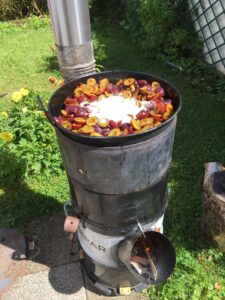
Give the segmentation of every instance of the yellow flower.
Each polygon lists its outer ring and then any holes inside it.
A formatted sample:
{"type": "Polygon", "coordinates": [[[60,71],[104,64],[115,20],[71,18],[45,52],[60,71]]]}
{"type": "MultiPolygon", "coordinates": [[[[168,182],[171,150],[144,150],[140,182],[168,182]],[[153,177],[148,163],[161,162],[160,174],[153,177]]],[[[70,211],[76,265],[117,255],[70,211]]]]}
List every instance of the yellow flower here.
{"type": "Polygon", "coordinates": [[[13,135],[11,133],[7,132],[0,132],[0,139],[6,142],[8,142],[12,141],[13,137],[13,135]]]}
{"type": "Polygon", "coordinates": [[[22,110],[23,113],[26,113],[28,111],[27,107],[23,107],[22,110]]]}
{"type": "Polygon", "coordinates": [[[21,88],[19,91],[22,95],[23,96],[27,96],[29,94],[29,90],[25,88],[21,88]]]}
{"type": "Polygon", "coordinates": [[[8,119],[8,113],[7,112],[3,112],[2,111],[1,116],[6,119],[7,117],[8,119]]]}
{"type": "Polygon", "coordinates": [[[23,95],[19,92],[17,91],[13,93],[12,96],[12,100],[17,103],[18,102],[21,100],[22,96],[23,95]]]}

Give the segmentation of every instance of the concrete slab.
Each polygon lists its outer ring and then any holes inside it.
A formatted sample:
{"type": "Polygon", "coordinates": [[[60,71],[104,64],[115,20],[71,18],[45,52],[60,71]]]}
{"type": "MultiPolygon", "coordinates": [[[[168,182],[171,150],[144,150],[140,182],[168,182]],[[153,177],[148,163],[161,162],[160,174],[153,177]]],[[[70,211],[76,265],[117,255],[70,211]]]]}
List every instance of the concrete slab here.
{"type": "Polygon", "coordinates": [[[26,241],[23,235],[15,229],[4,228],[0,228],[0,298],[2,293],[9,288],[15,281],[19,276],[26,274],[25,262],[26,254],[26,241]]]}
{"type": "Polygon", "coordinates": [[[41,272],[27,275],[19,278],[12,288],[5,293],[3,295],[1,299],[4,300],[46,300],[86,300],[86,295],[85,290],[83,286],[82,273],[81,275],[80,265],[76,263],[72,263],[67,265],[59,266],[51,268],[50,272],[46,271],[41,272]]]}

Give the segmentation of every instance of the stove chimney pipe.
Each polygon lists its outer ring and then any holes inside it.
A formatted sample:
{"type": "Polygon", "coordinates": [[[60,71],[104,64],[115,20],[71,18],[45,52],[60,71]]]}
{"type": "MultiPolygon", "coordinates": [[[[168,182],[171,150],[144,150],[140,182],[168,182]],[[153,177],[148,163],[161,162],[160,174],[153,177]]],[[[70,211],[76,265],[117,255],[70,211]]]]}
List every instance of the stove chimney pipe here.
{"type": "Polygon", "coordinates": [[[94,59],[89,10],[88,0],[48,0],[48,5],[50,14],[55,36],[55,40],[57,49],[60,68],[61,73],[65,81],[66,82],[95,72],[95,61],[94,59]]]}

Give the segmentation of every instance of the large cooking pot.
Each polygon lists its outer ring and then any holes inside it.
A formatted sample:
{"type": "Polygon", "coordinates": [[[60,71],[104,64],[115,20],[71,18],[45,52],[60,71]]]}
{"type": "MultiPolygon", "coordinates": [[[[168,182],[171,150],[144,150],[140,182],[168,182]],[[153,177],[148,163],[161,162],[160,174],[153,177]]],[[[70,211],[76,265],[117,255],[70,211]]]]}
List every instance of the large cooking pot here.
{"type": "Polygon", "coordinates": [[[108,71],[93,74],[79,79],[73,80],[60,88],[54,93],[50,99],[48,109],[46,113],[50,121],[62,134],[66,136],[70,139],[78,142],[84,144],[96,146],[113,146],[126,145],[140,142],[153,137],[161,132],[168,127],[171,123],[176,117],[181,107],[181,96],[177,89],[167,81],[159,77],[150,74],[137,72],[127,71],[108,71]],[[93,77],[97,80],[104,78],[108,78],[110,82],[115,83],[122,78],[127,78],[132,77],[138,80],[143,79],[151,82],[157,80],[164,89],[166,94],[166,98],[172,99],[172,103],[174,107],[174,114],[167,120],[159,126],[144,132],[136,133],[131,135],[115,137],[97,137],[89,136],[82,134],[78,134],[66,129],[59,125],[55,122],[54,117],[59,115],[62,108],[64,102],[68,96],[73,94],[74,90],[78,84],[82,83],[86,83],[87,79],[93,77]]]}

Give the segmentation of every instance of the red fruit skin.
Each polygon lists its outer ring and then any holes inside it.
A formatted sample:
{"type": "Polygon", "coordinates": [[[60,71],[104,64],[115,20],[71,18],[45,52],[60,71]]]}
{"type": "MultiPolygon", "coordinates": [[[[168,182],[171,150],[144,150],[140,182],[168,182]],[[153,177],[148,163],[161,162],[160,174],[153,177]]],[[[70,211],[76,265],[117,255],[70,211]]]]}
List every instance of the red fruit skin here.
{"type": "Polygon", "coordinates": [[[90,96],[89,94],[88,99],[89,97],[89,102],[94,102],[97,98],[97,96],[96,95],[92,95],[90,96]]]}
{"type": "Polygon", "coordinates": [[[96,132],[100,134],[103,134],[103,129],[97,124],[93,126],[95,131],[96,132]]]}
{"type": "Polygon", "coordinates": [[[143,110],[142,110],[136,115],[137,119],[142,120],[140,119],[148,118],[150,114],[149,111],[143,110]]]}
{"type": "Polygon", "coordinates": [[[120,88],[118,86],[114,86],[112,92],[113,95],[118,95],[120,91],[120,88]]]}
{"type": "Polygon", "coordinates": [[[128,128],[125,128],[123,131],[123,135],[129,135],[129,131],[128,128]]]}
{"type": "Polygon", "coordinates": [[[62,117],[60,116],[56,117],[54,117],[55,121],[58,125],[61,125],[62,123],[62,117]]]}
{"type": "Polygon", "coordinates": [[[134,132],[134,131],[131,125],[128,127],[128,130],[129,134],[133,134],[134,132]]]}
{"type": "Polygon", "coordinates": [[[118,127],[120,127],[122,123],[122,121],[118,121],[117,123],[118,127]]]}
{"type": "Polygon", "coordinates": [[[87,100],[87,96],[80,96],[79,99],[79,103],[81,103],[87,100]]]}
{"type": "Polygon", "coordinates": [[[104,136],[108,136],[109,132],[110,132],[110,128],[108,127],[107,127],[103,129],[102,134],[104,136]]]}
{"type": "Polygon", "coordinates": [[[110,93],[112,93],[114,86],[112,83],[110,83],[107,88],[107,91],[110,93]]]}
{"type": "Polygon", "coordinates": [[[158,87],[156,90],[156,93],[160,95],[159,96],[160,98],[164,97],[165,93],[165,91],[162,87],[158,87]]]}
{"type": "Polygon", "coordinates": [[[120,130],[123,131],[127,128],[131,127],[130,126],[130,124],[128,123],[124,123],[120,125],[120,130]]]}
{"type": "Polygon", "coordinates": [[[141,87],[146,85],[149,83],[145,80],[138,80],[139,87],[140,85],[141,87]]]}
{"type": "Polygon", "coordinates": [[[82,124],[73,123],[72,125],[72,129],[80,129],[82,126],[82,124]]]}
{"type": "Polygon", "coordinates": [[[112,129],[114,129],[118,128],[118,125],[115,121],[111,120],[110,119],[109,124],[112,129]]]}
{"type": "Polygon", "coordinates": [[[159,103],[158,104],[158,111],[162,114],[166,112],[166,103],[165,102],[161,102],[159,103]]]}

